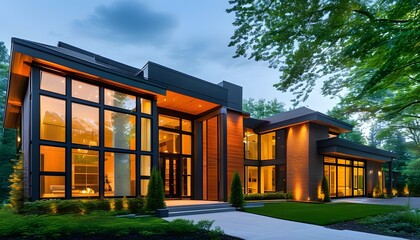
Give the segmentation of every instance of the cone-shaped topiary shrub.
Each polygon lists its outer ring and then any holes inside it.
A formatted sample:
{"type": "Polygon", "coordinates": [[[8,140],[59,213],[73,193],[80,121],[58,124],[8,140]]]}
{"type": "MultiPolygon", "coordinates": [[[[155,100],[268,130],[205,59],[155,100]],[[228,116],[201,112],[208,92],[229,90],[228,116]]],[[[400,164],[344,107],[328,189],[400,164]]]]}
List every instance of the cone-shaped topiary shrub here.
{"type": "Polygon", "coordinates": [[[242,186],[239,174],[236,172],[235,172],[232,179],[231,188],[231,193],[229,199],[229,203],[234,207],[237,209],[239,209],[243,208],[244,204],[245,204],[243,190],[242,191],[242,186]]]}
{"type": "Polygon", "coordinates": [[[10,195],[10,203],[13,209],[16,213],[20,213],[23,207],[24,201],[24,185],[23,164],[23,155],[21,152],[18,156],[19,158],[13,167],[13,172],[10,176],[9,182],[11,183],[10,188],[11,188],[10,195]]]}
{"type": "Polygon", "coordinates": [[[158,209],[165,208],[164,195],[163,181],[158,170],[154,168],[153,167],[151,174],[148,186],[148,192],[146,198],[146,209],[149,211],[154,211],[158,209]]]}
{"type": "Polygon", "coordinates": [[[331,202],[329,191],[329,190],[328,182],[325,176],[323,176],[322,183],[321,191],[324,195],[323,201],[326,202],[331,202]]]}

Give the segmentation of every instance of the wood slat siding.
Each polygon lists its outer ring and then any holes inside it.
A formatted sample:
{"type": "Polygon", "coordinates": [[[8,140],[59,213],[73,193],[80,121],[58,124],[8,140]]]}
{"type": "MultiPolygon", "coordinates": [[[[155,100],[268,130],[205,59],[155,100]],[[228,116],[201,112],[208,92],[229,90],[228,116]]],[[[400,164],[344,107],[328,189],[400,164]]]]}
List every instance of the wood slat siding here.
{"type": "Polygon", "coordinates": [[[218,152],[218,126],[217,117],[213,117],[207,121],[207,200],[219,200],[218,197],[218,163],[219,159],[218,152]]]}
{"type": "Polygon", "coordinates": [[[228,176],[227,181],[227,185],[228,195],[230,195],[230,186],[232,181],[233,175],[235,171],[239,173],[242,182],[242,186],[244,186],[244,157],[243,134],[243,119],[241,114],[232,111],[228,111],[227,120],[227,172],[228,176]]]}

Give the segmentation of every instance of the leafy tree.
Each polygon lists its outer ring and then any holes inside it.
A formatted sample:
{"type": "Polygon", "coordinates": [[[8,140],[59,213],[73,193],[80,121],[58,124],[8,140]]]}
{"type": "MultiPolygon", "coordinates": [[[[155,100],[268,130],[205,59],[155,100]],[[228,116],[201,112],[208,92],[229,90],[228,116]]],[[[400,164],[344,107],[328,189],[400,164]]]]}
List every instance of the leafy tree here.
{"type": "Polygon", "coordinates": [[[280,102],[275,98],[276,99],[270,100],[262,99],[256,100],[252,98],[248,98],[250,99],[244,99],[243,102],[243,110],[250,113],[253,118],[255,118],[262,119],[273,115],[277,113],[283,112],[285,111],[284,107],[284,103],[280,102]]]}
{"type": "Polygon", "coordinates": [[[8,73],[9,61],[9,56],[6,48],[4,42],[0,42],[0,154],[0,202],[8,197],[9,189],[9,176],[13,170],[13,166],[10,159],[15,157],[16,153],[16,146],[15,142],[16,138],[16,131],[12,129],[3,129],[3,120],[5,105],[7,86],[8,73]]]}
{"type": "Polygon", "coordinates": [[[148,192],[146,198],[146,209],[150,211],[156,211],[154,210],[165,208],[164,195],[163,181],[161,176],[159,172],[156,168],[153,168],[151,174],[148,186],[148,192]]]}
{"type": "Polygon", "coordinates": [[[354,126],[353,131],[346,133],[340,134],[339,137],[356,143],[365,144],[366,142],[364,137],[358,125],[359,121],[352,119],[345,111],[342,106],[338,105],[333,108],[333,109],[328,111],[327,114],[328,115],[335,118],[348,123],[354,126]]]}
{"type": "Polygon", "coordinates": [[[418,97],[420,93],[419,77],[420,71],[420,23],[419,19],[420,9],[418,2],[410,0],[385,1],[379,0],[359,0],[341,1],[331,0],[321,1],[317,0],[287,1],[255,0],[230,0],[231,7],[226,12],[235,14],[234,25],[236,29],[229,45],[236,48],[235,57],[245,57],[259,61],[268,61],[270,67],[279,69],[281,73],[280,81],[274,85],[278,90],[285,91],[290,90],[296,95],[295,104],[306,99],[319,78],[325,77],[322,94],[334,96],[346,89],[348,93],[343,100],[348,103],[349,109],[356,112],[368,112],[374,116],[411,115],[418,117],[420,101],[418,97]]]}
{"type": "Polygon", "coordinates": [[[235,172],[232,179],[231,186],[231,190],[229,198],[229,203],[234,207],[237,209],[239,209],[243,208],[244,204],[245,204],[241,181],[239,174],[235,170],[235,172]]]}
{"type": "Polygon", "coordinates": [[[404,174],[407,178],[408,187],[410,192],[410,195],[415,196],[420,196],[420,158],[410,162],[407,166],[408,167],[404,170],[404,174]]]}

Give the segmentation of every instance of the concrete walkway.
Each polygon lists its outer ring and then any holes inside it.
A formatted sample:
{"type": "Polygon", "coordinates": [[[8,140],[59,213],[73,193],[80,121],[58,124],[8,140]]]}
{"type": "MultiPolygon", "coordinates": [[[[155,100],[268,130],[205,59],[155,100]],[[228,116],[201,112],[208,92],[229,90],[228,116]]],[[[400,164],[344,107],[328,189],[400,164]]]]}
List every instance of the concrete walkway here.
{"type": "Polygon", "coordinates": [[[267,217],[243,212],[233,212],[215,213],[164,218],[166,220],[170,221],[179,218],[193,220],[196,222],[202,220],[215,220],[213,227],[220,226],[226,234],[246,239],[260,240],[265,239],[280,239],[303,240],[311,239],[312,240],[338,239],[343,240],[364,239],[375,240],[398,239],[398,238],[384,236],[360,232],[345,230],[337,230],[315,225],[308,224],[284,220],[267,217]]]}
{"type": "Polygon", "coordinates": [[[339,202],[360,203],[369,204],[395,205],[406,206],[410,205],[410,208],[414,209],[415,208],[420,208],[420,197],[396,197],[388,199],[374,198],[352,198],[334,199],[332,200],[334,203],[339,202]]]}

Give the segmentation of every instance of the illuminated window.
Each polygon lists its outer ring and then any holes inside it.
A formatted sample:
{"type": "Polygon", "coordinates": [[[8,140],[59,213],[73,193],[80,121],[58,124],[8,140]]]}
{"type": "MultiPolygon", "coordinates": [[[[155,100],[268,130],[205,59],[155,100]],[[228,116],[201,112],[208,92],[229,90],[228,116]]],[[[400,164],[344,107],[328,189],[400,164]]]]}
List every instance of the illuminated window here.
{"type": "Polygon", "coordinates": [[[264,166],[262,167],[261,168],[261,193],[274,192],[276,191],[276,177],[275,166],[264,166]]]}
{"type": "Polygon", "coordinates": [[[191,155],[192,151],[192,145],[191,140],[192,142],[191,138],[192,139],[191,135],[182,134],[182,154],[191,155]]]}
{"type": "Polygon", "coordinates": [[[99,110],[98,108],[80,104],[72,103],[72,142],[74,143],[92,146],[99,146],[99,110]]]}
{"type": "Polygon", "coordinates": [[[261,158],[262,160],[266,160],[275,159],[276,157],[276,147],[275,149],[276,143],[276,133],[274,132],[270,132],[272,133],[262,134],[261,137],[261,158]]]}
{"type": "Polygon", "coordinates": [[[252,129],[246,129],[245,132],[244,142],[245,148],[245,158],[248,159],[254,160],[258,160],[258,135],[254,133],[252,129]]]}
{"type": "Polygon", "coordinates": [[[95,196],[99,196],[99,152],[85,149],[73,149],[72,152],[72,196],[80,197],[95,196]]]}
{"type": "Polygon", "coordinates": [[[147,114],[151,114],[152,110],[151,109],[151,102],[150,100],[141,98],[140,100],[141,102],[141,112],[147,114]]]}
{"type": "Polygon", "coordinates": [[[65,132],[65,123],[66,115],[65,106],[65,102],[66,101],[44,96],[40,96],[40,139],[46,140],[64,142],[66,137],[65,132]]]}
{"type": "Polygon", "coordinates": [[[179,130],[180,128],[180,119],[175,117],[163,115],[160,114],[159,117],[159,127],[163,127],[168,128],[179,130]]]}
{"type": "Polygon", "coordinates": [[[65,148],[59,147],[45,146],[41,145],[40,148],[40,171],[61,172],[65,172],[65,148]]]}
{"type": "Polygon", "coordinates": [[[178,133],[168,132],[170,131],[159,130],[159,152],[168,153],[180,153],[180,137],[178,133]]]}
{"type": "Polygon", "coordinates": [[[41,71],[41,82],[40,87],[43,91],[44,90],[64,95],[66,94],[66,83],[65,85],[66,80],[65,77],[54,74],[47,72],[41,71]]]}
{"type": "Polygon", "coordinates": [[[130,154],[109,152],[105,152],[105,159],[104,186],[105,196],[135,196],[135,183],[136,179],[135,172],[135,154],[130,154]]]}
{"type": "Polygon", "coordinates": [[[136,118],[134,115],[105,110],[104,118],[105,124],[105,146],[107,147],[136,150],[136,135],[135,131],[136,127],[135,126],[136,118]]]}
{"type": "Polygon", "coordinates": [[[99,101],[99,87],[94,85],[75,80],[73,80],[72,83],[72,97],[73,97],[93,102],[98,103],[99,101]]]}
{"type": "Polygon", "coordinates": [[[136,98],[135,96],[108,89],[105,89],[105,94],[104,92],[105,100],[105,104],[109,106],[112,106],[128,110],[136,111],[136,98]]]}
{"type": "Polygon", "coordinates": [[[182,122],[182,131],[191,132],[192,132],[192,124],[190,120],[183,119],[182,122]]]}
{"type": "Polygon", "coordinates": [[[258,167],[250,166],[245,166],[245,175],[247,179],[246,180],[246,193],[258,193],[258,167]]]}
{"type": "Polygon", "coordinates": [[[152,140],[151,131],[151,119],[147,118],[141,118],[141,150],[144,151],[151,151],[151,144],[152,140]]]}
{"type": "Polygon", "coordinates": [[[192,175],[191,166],[191,158],[184,158],[186,157],[182,158],[182,195],[185,196],[191,196],[191,173],[192,175]]]}
{"type": "Polygon", "coordinates": [[[42,175],[41,177],[40,175],[40,194],[41,198],[64,198],[65,196],[65,177],[63,176],[46,176],[42,175]]]}
{"type": "Polygon", "coordinates": [[[150,176],[151,172],[151,157],[147,155],[142,155],[140,161],[140,175],[143,176],[150,176]]]}

